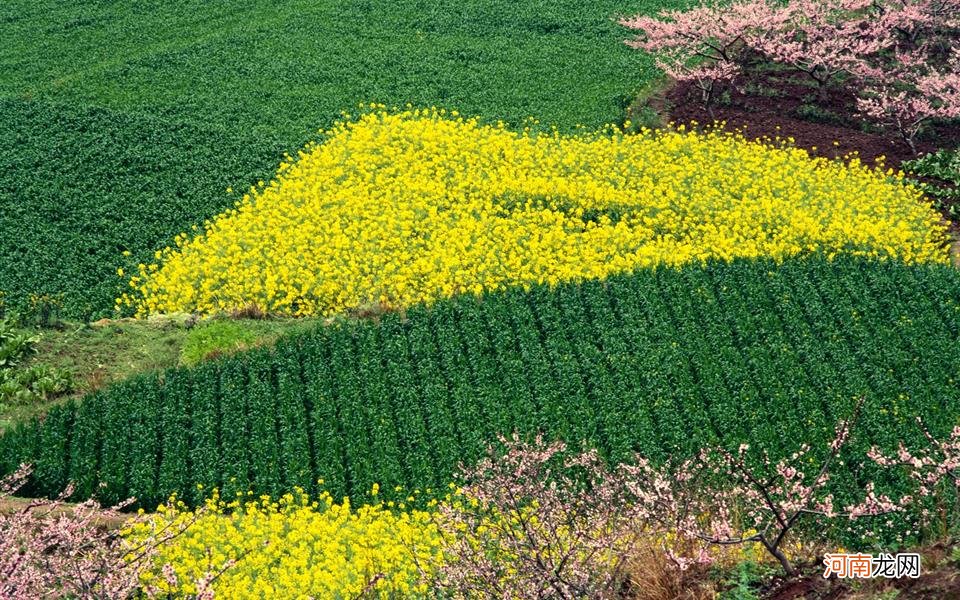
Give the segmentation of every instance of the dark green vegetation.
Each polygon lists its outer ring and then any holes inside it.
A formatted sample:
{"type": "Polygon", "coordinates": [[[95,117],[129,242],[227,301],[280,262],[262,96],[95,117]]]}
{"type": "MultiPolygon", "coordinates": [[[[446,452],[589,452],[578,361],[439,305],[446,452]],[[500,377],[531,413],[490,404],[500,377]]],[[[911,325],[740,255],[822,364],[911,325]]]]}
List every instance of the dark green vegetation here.
{"type": "Polygon", "coordinates": [[[900,438],[914,444],[921,437],[912,417],[921,414],[934,433],[941,436],[956,423],[960,400],[955,378],[960,370],[960,274],[955,269],[843,260],[831,263],[811,259],[777,264],[761,261],[643,272],[607,280],[457,299],[382,317],[379,322],[348,322],[281,339],[272,349],[258,349],[201,365],[127,380],[77,402],[50,410],[43,421],[21,425],[0,438],[0,473],[10,472],[21,461],[37,462],[31,494],[55,494],[69,479],[78,482],[77,497],[89,496],[100,479],[108,485],[99,495],[108,503],[134,494],[150,507],[175,490],[191,495],[195,483],[221,486],[228,497],[239,490],[275,494],[296,485],[315,490],[318,477],[334,495],[361,495],[373,486],[440,487],[448,482],[458,461],[476,459],[498,432],[541,430],[552,437],[591,442],[612,460],[628,459],[635,450],[656,459],[686,455],[714,442],[734,446],[744,441],[782,457],[807,442],[820,452],[862,394],[867,402],[846,465],[833,474],[838,498],[861,487],[871,471],[855,458],[873,443],[890,449],[900,438]]]}
{"type": "Polygon", "coordinates": [[[935,153],[928,154],[918,159],[904,162],[902,166],[908,173],[927,179],[917,182],[919,186],[934,202],[938,209],[947,214],[951,220],[956,222],[960,217],[960,149],[954,150],[941,150],[935,153]]]}
{"type": "Polygon", "coordinates": [[[275,140],[243,136],[222,126],[189,121],[180,122],[153,115],[125,113],[99,108],[75,108],[38,101],[7,100],[0,100],[0,208],[0,290],[8,292],[7,303],[26,312],[31,294],[63,294],[63,315],[77,319],[89,319],[109,313],[122,286],[116,267],[148,261],[154,249],[168,245],[174,235],[217,213],[235,200],[224,192],[230,183],[248,183],[268,174],[285,146],[275,140]],[[121,255],[123,251],[133,252],[129,259],[121,255]]]}
{"type": "Polygon", "coordinates": [[[520,0],[400,0],[393,2],[306,0],[235,2],[224,0],[183,0],[124,3],[8,0],[0,6],[0,180],[0,286],[11,303],[23,305],[30,294],[64,294],[64,317],[83,319],[110,315],[120,282],[115,273],[124,250],[132,252],[129,263],[146,262],[175,235],[229,207],[239,196],[224,193],[229,186],[240,192],[272,174],[285,151],[294,151],[360,101],[443,106],[514,124],[531,115],[567,130],[579,123],[589,127],[622,120],[633,92],[655,75],[651,59],[622,45],[626,35],[611,17],[691,3],[685,0],[520,0]]]}

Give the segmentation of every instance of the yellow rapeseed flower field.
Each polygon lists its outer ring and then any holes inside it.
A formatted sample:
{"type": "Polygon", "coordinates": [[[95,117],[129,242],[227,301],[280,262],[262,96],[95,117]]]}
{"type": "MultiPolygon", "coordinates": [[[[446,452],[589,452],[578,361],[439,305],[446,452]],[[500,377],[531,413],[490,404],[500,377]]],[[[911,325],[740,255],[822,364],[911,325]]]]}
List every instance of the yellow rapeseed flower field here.
{"type": "MultiPolygon", "coordinates": [[[[518,511],[500,512],[450,484],[455,491],[428,504],[428,511],[398,506],[393,502],[352,506],[348,498],[337,504],[327,492],[314,501],[300,489],[272,501],[267,495],[254,499],[242,493],[230,503],[221,499],[216,489],[200,510],[191,510],[174,496],[154,514],[130,521],[121,531],[126,544],[137,549],[146,540],[162,540],[149,568],[140,573],[141,584],[152,593],[180,597],[196,594],[202,577],[213,577],[212,587],[217,596],[240,600],[248,598],[390,598],[427,597],[469,551],[496,558],[503,566],[501,583],[507,590],[517,583],[512,578],[528,559],[500,541],[508,534],[521,541],[527,535],[549,543],[537,548],[539,556],[558,561],[570,552],[584,561],[589,551],[591,564],[613,566],[617,557],[641,561],[648,551],[665,560],[664,549],[677,556],[706,558],[728,568],[746,560],[772,564],[775,560],[757,543],[729,546],[710,546],[690,538],[637,525],[636,538],[625,536],[623,546],[596,555],[581,539],[572,538],[564,525],[556,529],[538,519],[539,504],[535,501],[518,511]]],[[[793,541],[782,548],[791,556],[806,556],[801,543],[793,541]]]]}
{"type": "Polygon", "coordinates": [[[730,134],[672,131],[625,134],[614,128],[571,136],[510,130],[430,108],[389,111],[372,104],[361,116],[340,122],[319,142],[284,160],[272,182],[253,187],[238,203],[190,236],[181,233],[172,247],[157,252],[155,264],[141,265],[129,280],[132,290],[117,301],[136,308],[138,315],[173,311],[220,312],[255,304],[273,314],[326,315],[367,304],[402,306],[510,286],[602,277],[639,268],[742,257],[786,257],[809,252],[840,253],[917,262],[946,262],[945,231],[935,210],[897,173],[867,167],[854,158],[848,163],[810,158],[806,151],[778,143],[760,144],[730,134]]]}
{"type": "Polygon", "coordinates": [[[122,531],[127,542],[136,547],[141,540],[162,538],[184,527],[183,532],[160,546],[154,563],[172,565],[177,586],[172,586],[163,572],[147,570],[141,577],[142,584],[177,597],[196,593],[197,581],[207,573],[216,574],[232,559],[236,561],[215,580],[216,596],[235,599],[256,598],[343,598],[371,597],[407,597],[425,592],[431,571],[441,563],[441,536],[429,513],[420,510],[392,511],[380,503],[352,508],[348,498],[337,504],[326,492],[315,502],[299,490],[272,502],[268,496],[253,500],[241,499],[225,502],[215,492],[198,513],[175,501],[147,519],[136,522],[122,531]]]}

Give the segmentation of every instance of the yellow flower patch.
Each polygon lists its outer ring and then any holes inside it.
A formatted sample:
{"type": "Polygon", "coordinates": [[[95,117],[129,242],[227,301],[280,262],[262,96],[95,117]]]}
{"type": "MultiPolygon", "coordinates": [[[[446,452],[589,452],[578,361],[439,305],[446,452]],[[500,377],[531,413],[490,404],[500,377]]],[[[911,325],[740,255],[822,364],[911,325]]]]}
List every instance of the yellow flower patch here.
{"type": "Polygon", "coordinates": [[[935,210],[897,173],[810,157],[805,150],[755,143],[730,134],[677,131],[624,134],[614,129],[572,136],[516,132],[436,110],[385,111],[374,105],[373,111],[333,127],[324,142],[310,145],[281,164],[273,181],[253,188],[231,209],[212,220],[194,235],[180,234],[174,246],[157,253],[157,263],[140,266],[121,302],[136,307],[138,314],[178,311],[209,313],[238,309],[252,303],[274,314],[327,315],[369,304],[400,306],[514,286],[602,277],[639,268],[743,257],[783,258],[804,253],[847,254],[915,262],[946,262],[945,231],[935,210]]]}
{"type": "Polygon", "coordinates": [[[254,501],[223,502],[215,492],[199,514],[180,504],[133,525],[123,532],[128,543],[136,546],[137,541],[185,530],[160,546],[155,565],[172,564],[178,585],[174,589],[158,570],[144,572],[141,583],[178,596],[196,593],[197,581],[207,573],[216,574],[232,559],[236,561],[215,580],[214,588],[219,598],[356,598],[366,591],[366,597],[406,597],[427,591],[424,581],[440,563],[442,539],[429,513],[421,511],[393,512],[378,504],[352,508],[347,498],[337,504],[326,492],[315,502],[299,490],[272,502],[268,496],[254,501]]]}

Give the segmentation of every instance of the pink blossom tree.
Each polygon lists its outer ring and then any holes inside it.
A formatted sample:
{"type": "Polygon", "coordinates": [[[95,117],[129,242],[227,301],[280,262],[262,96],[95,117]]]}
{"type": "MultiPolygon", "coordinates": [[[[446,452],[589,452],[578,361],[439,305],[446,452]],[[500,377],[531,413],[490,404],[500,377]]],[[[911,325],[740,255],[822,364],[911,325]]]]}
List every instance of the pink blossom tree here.
{"type": "MultiPolygon", "coordinates": [[[[835,506],[833,497],[825,488],[830,479],[829,470],[848,441],[862,404],[862,399],[853,416],[838,425],[826,457],[815,472],[804,472],[810,447],[804,443],[796,453],[773,464],[763,453],[763,469],[750,466],[747,455],[749,444],[741,444],[736,453],[719,448],[702,450],[697,457],[682,462],[678,467],[653,467],[647,460],[639,459],[635,464],[620,466],[627,474],[624,478],[636,501],[645,508],[644,513],[661,519],[661,524],[682,536],[700,541],[708,545],[728,546],[755,542],[761,544],[779,563],[789,577],[797,572],[782,550],[783,542],[804,516],[856,519],[901,511],[914,500],[910,495],[895,501],[885,495],[878,495],[872,482],[867,484],[863,501],[840,508],[835,506]]],[[[677,567],[686,568],[692,560],[677,558],[677,567]]]]}
{"type": "Polygon", "coordinates": [[[946,440],[940,440],[934,437],[918,416],[917,421],[927,443],[926,447],[911,451],[901,441],[895,454],[888,454],[874,446],[868,452],[868,456],[879,465],[886,467],[904,467],[919,486],[919,495],[930,496],[935,494],[939,485],[946,480],[960,491],[960,426],[955,426],[946,440]]]}
{"type": "Polygon", "coordinates": [[[915,48],[924,43],[941,44],[944,38],[955,37],[960,27],[960,0],[875,0],[871,6],[873,20],[876,29],[891,32],[897,39],[901,48],[915,48]]]}
{"type": "Polygon", "coordinates": [[[654,53],[659,67],[669,76],[678,81],[692,82],[701,93],[701,101],[713,119],[713,104],[723,84],[731,82],[743,69],[756,42],[756,37],[766,31],[779,29],[786,21],[788,15],[769,0],[749,0],[726,5],[718,3],[706,4],[688,11],[661,11],[658,18],[646,16],[623,17],[618,21],[622,26],[639,32],[635,38],[625,42],[632,47],[654,53]]]}
{"type": "Polygon", "coordinates": [[[892,128],[909,147],[914,154],[918,154],[916,138],[931,121],[960,118],[960,49],[954,49],[946,70],[934,70],[919,55],[922,49],[909,54],[900,54],[898,62],[867,81],[862,95],[857,101],[857,108],[863,116],[885,127],[892,128]]]}
{"type": "MultiPolygon", "coordinates": [[[[95,598],[127,598],[135,592],[139,584],[139,571],[149,554],[149,549],[128,564],[117,550],[119,543],[115,535],[98,528],[94,522],[105,514],[94,501],[79,504],[70,511],[56,510],[63,508],[65,499],[71,495],[73,489],[68,486],[56,501],[34,500],[9,515],[0,515],[0,598],[47,598],[62,597],[95,598]]],[[[29,468],[23,467],[3,481],[0,497],[6,498],[22,485],[29,475],[29,468]]]]}
{"type": "Polygon", "coordinates": [[[916,153],[916,137],[930,122],[959,117],[957,40],[960,35],[960,0],[792,0],[784,4],[765,0],[740,0],[728,5],[704,4],[689,11],[665,11],[657,18],[641,16],[620,19],[621,24],[640,33],[627,44],[654,53],[661,68],[673,78],[694,83],[711,118],[715,118],[712,106],[721,86],[752,75],[751,66],[759,57],[790,72],[804,73],[816,82],[819,102],[826,102],[829,86],[842,80],[857,98],[857,114],[895,132],[916,153]]]}
{"type": "Polygon", "coordinates": [[[454,501],[440,505],[438,523],[446,541],[447,559],[440,572],[439,587],[467,597],[554,598],[618,598],[624,578],[623,566],[640,534],[635,515],[623,498],[624,486],[593,449],[571,455],[563,442],[545,443],[541,435],[528,445],[515,434],[510,439],[499,437],[505,453],[501,455],[488,445],[487,456],[474,467],[460,470],[465,484],[454,501]]]}
{"type": "Polygon", "coordinates": [[[787,66],[812,78],[817,85],[819,101],[824,101],[830,84],[840,75],[863,72],[864,57],[873,55],[889,45],[891,36],[890,31],[873,26],[869,16],[875,0],[794,0],[780,9],[784,16],[780,27],[766,29],[755,37],[755,49],[770,61],[787,66]]]}
{"type": "MultiPolygon", "coordinates": [[[[502,457],[488,447],[488,456],[473,469],[465,469],[461,501],[442,505],[439,525],[448,537],[450,559],[443,569],[444,586],[464,595],[483,590],[499,596],[521,593],[519,597],[609,597],[622,579],[623,559],[642,541],[676,539],[697,542],[682,555],[664,541],[663,552],[679,570],[712,562],[710,547],[758,543],[778,561],[788,576],[797,571],[783,550],[785,539],[804,517],[855,520],[903,511],[915,502],[914,494],[893,500],[868,482],[862,500],[839,507],[826,487],[841,450],[848,444],[862,405],[862,398],[851,417],[838,425],[823,460],[811,471],[810,446],[804,445],[788,457],[774,463],[764,454],[760,464],[750,464],[745,443],[734,453],[721,448],[707,448],[691,459],[656,466],[642,457],[610,469],[592,449],[569,457],[562,442],[547,444],[538,436],[533,444],[524,444],[515,434],[511,440],[500,438],[507,451],[502,457]],[[569,468],[578,469],[579,478],[566,474],[569,468]]],[[[956,460],[960,466],[960,432],[958,428],[956,460]]]]}
{"type": "MultiPolygon", "coordinates": [[[[126,543],[110,523],[122,522],[131,517],[121,515],[120,510],[131,503],[132,499],[108,509],[102,509],[94,499],[70,506],[65,501],[74,491],[69,485],[55,500],[37,499],[26,502],[20,507],[0,515],[0,598],[15,600],[66,598],[89,600],[113,600],[133,597],[141,591],[154,598],[163,594],[154,588],[141,589],[140,576],[145,570],[154,568],[157,547],[185,531],[194,521],[164,528],[136,545],[126,543]]],[[[0,481],[0,502],[10,502],[11,495],[25,483],[32,469],[24,465],[14,473],[0,481]]],[[[216,570],[202,576],[196,583],[198,599],[210,600],[213,596],[212,584],[222,571],[216,570]]],[[[172,571],[171,565],[165,565],[163,571],[168,578],[172,571]]]]}

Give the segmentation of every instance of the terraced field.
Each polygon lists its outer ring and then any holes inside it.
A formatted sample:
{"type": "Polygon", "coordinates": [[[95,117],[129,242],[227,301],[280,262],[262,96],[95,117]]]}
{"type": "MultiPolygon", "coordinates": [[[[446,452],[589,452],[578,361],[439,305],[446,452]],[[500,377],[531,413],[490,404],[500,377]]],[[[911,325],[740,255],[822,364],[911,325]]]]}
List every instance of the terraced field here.
{"type": "MultiPolygon", "coordinates": [[[[670,23],[623,17],[691,7],[690,0],[402,0],[384,3],[360,0],[66,2],[9,0],[0,11],[0,352],[0,597],[407,598],[474,597],[627,599],[647,588],[752,598],[820,568],[824,551],[897,551],[933,542],[945,556],[960,525],[953,465],[960,463],[960,275],[949,252],[957,232],[928,194],[948,196],[952,154],[903,163],[903,154],[948,138],[960,108],[960,80],[942,70],[960,65],[960,6],[926,0],[820,3],[754,1],[660,16],[670,23]],[[775,35],[800,52],[824,43],[804,29],[825,14],[836,36],[872,34],[871,43],[840,45],[845,76],[826,80],[763,43],[775,35]],[[696,122],[665,125],[673,112],[746,115],[772,134],[761,141],[696,122]],[[868,151],[898,143],[894,164],[926,166],[924,183],[847,153],[867,139],[868,151]],[[39,505],[54,497],[87,504],[54,512],[10,511],[9,489],[39,505]],[[132,497],[138,515],[109,514],[122,525],[118,537],[94,524],[104,508],[132,497]],[[828,140],[832,153],[795,139],[771,117],[783,103],[807,140],[828,140]],[[900,111],[927,106],[931,131],[904,131],[900,111]],[[933,104],[882,103],[894,94],[935,97],[933,104]],[[559,441],[597,454],[551,453],[559,441]],[[898,24],[880,33],[864,15],[898,24]],[[514,433],[529,444],[519,451],[502,437],[514,433]],[[901,78],[885,93],[880,72],[901,78]],[[855,415],[851,438],[840,424],[855,415]]],[[[869,591],[813,573],[826,599],[869,591]]]]}

